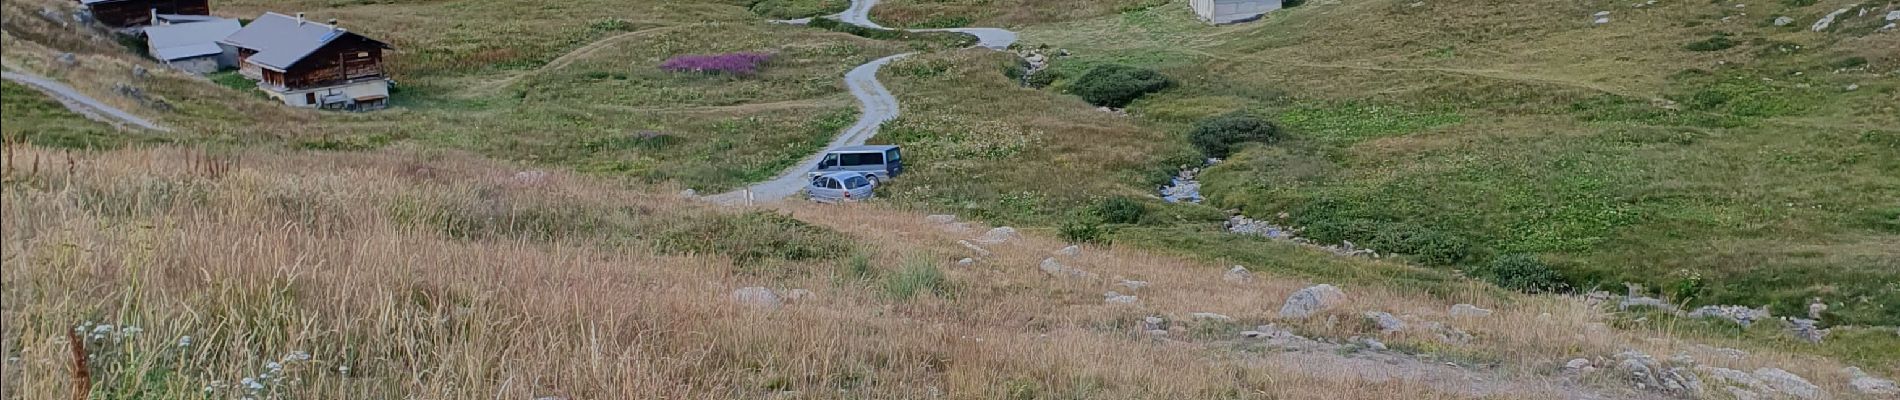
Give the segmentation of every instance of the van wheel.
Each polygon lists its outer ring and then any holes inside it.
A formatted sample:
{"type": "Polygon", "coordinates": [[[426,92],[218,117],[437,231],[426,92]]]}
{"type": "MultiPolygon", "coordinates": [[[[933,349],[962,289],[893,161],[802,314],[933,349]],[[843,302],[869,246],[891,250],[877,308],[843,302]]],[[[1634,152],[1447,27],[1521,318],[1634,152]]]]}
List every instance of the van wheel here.
{"type": "Polygon", "coordinates": [[[873,187],[881,186],[881,180],[875,175],[867,175],[867,180],[871,183],[873,187]]]}

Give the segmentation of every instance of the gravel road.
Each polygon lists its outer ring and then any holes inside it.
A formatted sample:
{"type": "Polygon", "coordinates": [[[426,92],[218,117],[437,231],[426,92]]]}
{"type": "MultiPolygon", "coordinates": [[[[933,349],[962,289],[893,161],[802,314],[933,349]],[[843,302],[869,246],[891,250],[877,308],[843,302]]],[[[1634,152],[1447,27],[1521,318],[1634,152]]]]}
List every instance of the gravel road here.
{"type": "Polygon", "coordinates": [[[170,129],[92,98],[66,85],[50,79],[30,74],[10,71],[0,71],[0,78],[20,83],[45,93],[71,110],[88,118],[115,125],[129,124],[156,131],[170,131],[170,129]]]}

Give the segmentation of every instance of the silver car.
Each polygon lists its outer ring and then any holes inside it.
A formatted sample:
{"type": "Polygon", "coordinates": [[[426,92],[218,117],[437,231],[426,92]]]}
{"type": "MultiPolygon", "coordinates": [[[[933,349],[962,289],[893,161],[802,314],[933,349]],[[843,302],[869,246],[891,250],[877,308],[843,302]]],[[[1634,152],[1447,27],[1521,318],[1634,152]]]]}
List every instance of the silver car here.
{"type": "Polygon", "coordinates": [[[873,190],[875,185],[865,173],[844,171],[819,174],[811,178],[804,190],[807,196],[814,201],[826,203],[834,203],[858,201],[870,199],[874,195],[873,190]]]}

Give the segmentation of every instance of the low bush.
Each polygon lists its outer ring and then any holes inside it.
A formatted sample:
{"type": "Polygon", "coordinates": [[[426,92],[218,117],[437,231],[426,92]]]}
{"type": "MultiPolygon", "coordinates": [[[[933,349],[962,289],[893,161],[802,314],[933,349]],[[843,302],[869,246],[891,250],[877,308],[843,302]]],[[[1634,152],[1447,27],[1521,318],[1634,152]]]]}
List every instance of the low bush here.
{"type": "Polygon", "coordinates": [[[1567,281],[1561,274],[1533,255],[1525,254],[1511,254],[1496,258],[1491,262],[1473,269],[1472,274],[1504,288],[1531,293],[1538,293],[1556,291],[1568,287],[1567,281]]]}
{"type": "Polygon", "coordinates": [[[1208,118],[1197,122],[1189,136],[1190,143],[1208,157],[1222,158],[1228,156],[1236,145],[1249,142],[1262,143],[1270,143],[1279,139],[1279,131],[1277,126],[1260,118],[1242,113],[1236,112],[1208,118]]]}
{"type": "Polygon", "coordinates": [[[1094,213],[1105,222],[1116,224],[1138,224],[1148,211],[1145,205],[1138,201],[1126,196],[1115,196],[1107,199],[1096,205],[1094,213]]]}
{"type": "Polygon", "coordinates": [[[1160,91],[1172,86],[1173,82],[1165,76],[1154,70],[1118,64],[1103,64],[1091,68],[1075,79],[1069,86],[1069,91],[1094,105],[1119,108],[1124,107],[1144,95],[1160,91]]]}
{"type": "Polygon", "coordinates": [[[752,52],[737,52],[724,54],[708,55],[684,55],[671,58],[663,62],[658,68],[670,72],[683,72],[714,73],[741,76],[749,76],[755,74],[774,56],[770,53],[752,52]]]}
{"type": "Polygon", "coordinates": [[[1687,50],[1703,52],[1725,50],[1733,47],[1737,44],[1725,33],[1718,33],[1708,39],[1700,41],[1692,42],[1684,46],[1687,50]]]}
{"type": "Polygon", "coordinates": [[[834,258],[849,251],[848,243],[840,233],[784,215],[770,212],[750,212],[736,215],[719,214],[684,220],[657,236],[656,245],[662,252],[676,254],[717,254],[731,257],[737,265],[748,266],[767,260],[802,261],[834,258]]]}
{"type": "Polygon", "coordinates": [[[1447,266],[1460,264],[1470,258],[1471,247],[1467,241],[1456,235],[1425,229],[1403,224],[1388,224],[1377,233],[1370,244],[1371,248],[1387,253],[1403,254],[1409,256],[1412,261],[1426,265],[1439,266],[1447,266]]]}
{"type": "Polygon", "coordinates": [[[1107,231],[1102,225],[1094,221],[1083,219],[1071,219],[1062,223],[1059,229],[1059,233],[1063,239],[1071,243],[1081,244],[1086,243],[1095,243],[1104,244],[1108,242],[1107,231]]]}
{"type": "Polygon", "coordinates": [[[895,299],[904,300],[912,298],[921,293],[926,293],[934,295],[945,295],[949,293],[950,285],[943,271],[934,263],[927,260],[911,260],[895,273],[885,278],[883,288],[886,294],[895,299]]]}

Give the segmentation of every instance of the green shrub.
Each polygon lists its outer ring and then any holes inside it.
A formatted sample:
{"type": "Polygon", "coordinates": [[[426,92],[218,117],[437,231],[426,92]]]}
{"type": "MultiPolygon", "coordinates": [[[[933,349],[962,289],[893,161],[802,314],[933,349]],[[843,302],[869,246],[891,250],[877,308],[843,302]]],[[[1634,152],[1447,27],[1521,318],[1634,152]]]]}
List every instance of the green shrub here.
{"type": "Polygon", "coordinates": [[[883,288],[886,294],[896,299],[903,300],[910,299],[920,293],[927,293],[935,295],[944,295],[949,293],[950,285],[942,270],[933,263],[926,260],[912,260],[894,274],[886,277],[883,288]]]}
{"type": "Polygon", "coordinates": [[[663,252],[679,254],[718,254],[730,257],[740,266],[748,266],[766,260],[802,261],[833,258],[848,251],[848,246],[841,233],[781,214],[768,212],[749,212],[742,214],[716,214],[705,217],[689,219],[672,227],[659,235],[655,243],[663,252]]]}
{"type": "Polygon", "coordinates": [[[1690,43],[1684,46],[1687,50],[1703,52],[1725,50],[1733,47],[1737,44],[1729,37],[1727,33],[1718,33],[1708,39],[1703,40],[1690,43]]]}
{"type": "Polygon", "coordinates": [[[1270,143],[1278,139],[1279,135],[1278,128],[1273,124],[1260,118],[1242,113],[1236,112],[1204,119],[1196,123],[1189,136],[1190,143],[1207,156],[1219,158],[1228,156],[1236,145],[1247,142],[1270,143]]]}
{"type": "Polygon", "coordinates": [[[1369,247],[1385,253],[1394,253],[1407,255],[1415,262],[1427,265],[1438,266],[1456,265],[1470,258],[1471,247],[1465,239],[1455,235],[1402,224],[1388,224],[1375,235],[1369,247]]]}
{"type": "Polygon", "coordinates": [[[1080,219],[1071,219],[1062,223],[1059,229],[1059,233],[1063,239],[1071,243],[1104,243],[1108,242],[1106,229],[1097,222],[1080,219]]]}
{"type": "Polygon", "coordinates": [[[1164,90],[1172,85],[1172,81],[1158,72],[1153,70],[1118,64],[1104,64],[1092,67],[1070,84],[1069,91],[1094,105],[1120,108],[1125,106],[1144,95],[1164,90]]]}
{"type": "Polygon", "coordinates": [[[1535,293],[1556,291],[1568,287],[1567,282],[1561,274],[1534,256],[1527,254],[1510,254],[1495,259],[1491,262],[1473,269],[1473,275],[1505,288],[1524,292],[1535,293]]]}
{"type": "Polygon", "coordinates": [[[1148,211],[1145,205],[1138,201],[1126,196],[1115,196],[1107,199],[1096,205],[1094,213],[1105,222],[1116,224],[1138,224],[1148,211]]]}

